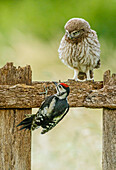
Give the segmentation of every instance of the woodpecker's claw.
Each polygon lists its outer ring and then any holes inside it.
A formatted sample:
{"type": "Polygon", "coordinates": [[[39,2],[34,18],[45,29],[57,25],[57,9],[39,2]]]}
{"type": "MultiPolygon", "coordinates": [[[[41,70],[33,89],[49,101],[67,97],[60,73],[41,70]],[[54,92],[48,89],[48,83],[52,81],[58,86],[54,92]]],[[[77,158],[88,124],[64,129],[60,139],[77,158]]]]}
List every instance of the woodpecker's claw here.
{"type": "Polygon", "coordinates": [[[28,118],[32,116],[32,114],[25,114],[25,117],[28,118]]]}
{"type": "Polygon", "coordinates": [[[49,88],[44,86],[44,90],[46,91],[38,93],[42,95],[43,94],[44,94],[46,99],[47,96],[48,90],[48,89],[49,88]]]}
{"type": "Polygon", "coordinates": [[[44,95],[45,93],[45,99],[46,99],[48,92],[48,87],[45,87],[44,85],[44,91],[45,89],[44,95]]]}

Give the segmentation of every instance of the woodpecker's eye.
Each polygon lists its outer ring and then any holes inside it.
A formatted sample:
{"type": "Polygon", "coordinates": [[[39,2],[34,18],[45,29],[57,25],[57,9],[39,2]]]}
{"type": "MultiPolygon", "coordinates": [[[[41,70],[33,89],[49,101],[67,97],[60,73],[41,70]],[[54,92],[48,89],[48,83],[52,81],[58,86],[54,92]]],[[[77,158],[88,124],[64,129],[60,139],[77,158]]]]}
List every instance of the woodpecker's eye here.
{"type": "Polygon", "coordinates": [[[59,84],[59,88],[62,88],[61,84],[60,86],[59,84]]]}

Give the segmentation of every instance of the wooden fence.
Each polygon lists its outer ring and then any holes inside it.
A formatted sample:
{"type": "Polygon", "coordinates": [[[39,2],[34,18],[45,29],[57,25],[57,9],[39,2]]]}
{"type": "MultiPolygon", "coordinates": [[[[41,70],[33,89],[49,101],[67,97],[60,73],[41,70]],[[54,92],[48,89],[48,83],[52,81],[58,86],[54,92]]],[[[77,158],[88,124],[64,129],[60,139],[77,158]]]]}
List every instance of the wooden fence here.
{"type": "MultiPolygon", "coordinates": [[[[48,90],[48,95],[52,95],[55,91],[55,85],[51,82],[32,82],[32,73],[31,69],[29,65],[25,67],[20,67],[16,68],[12,63],[7,63],[4,67],[0,69],[0,170],[31,170],[31,132],[27,131],[18,131],[16,125],[23,119],[25,114],[32,114],[32,108],[39,107],[41,103],[45,98],[44,92],[46,87],[48,90]]],[[[71,107],[76,107],[99,108],[103,108],[103,138],[102,161],[102,166],[103,170],[116,170],[116,74],[110,75],[110,71],[105,71],[103,81],[91,82],[92,81],[80,82],[76,82],[72,80],[68,80],[66,83],[70,86],[71,91],[68,100],[71,107]]]]}

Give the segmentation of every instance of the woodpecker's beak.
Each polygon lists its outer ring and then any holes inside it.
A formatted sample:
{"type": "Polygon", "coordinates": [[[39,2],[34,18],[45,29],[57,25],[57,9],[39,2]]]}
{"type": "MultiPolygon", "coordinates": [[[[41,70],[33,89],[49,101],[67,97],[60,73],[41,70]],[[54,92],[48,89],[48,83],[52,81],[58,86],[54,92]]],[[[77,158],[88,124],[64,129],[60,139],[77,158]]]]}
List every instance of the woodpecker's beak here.
{"type": "Polygon", "coordinates": [[[58,83],[56,82],[53,82],[57,87],[58,83]]]}
{"type": "Polygon", "coordinates": [[[58,83],[56,82],[52,82],[55,84],[57,92],[57,94],[61,94],[60,93],[58,86],[58,83]]]}

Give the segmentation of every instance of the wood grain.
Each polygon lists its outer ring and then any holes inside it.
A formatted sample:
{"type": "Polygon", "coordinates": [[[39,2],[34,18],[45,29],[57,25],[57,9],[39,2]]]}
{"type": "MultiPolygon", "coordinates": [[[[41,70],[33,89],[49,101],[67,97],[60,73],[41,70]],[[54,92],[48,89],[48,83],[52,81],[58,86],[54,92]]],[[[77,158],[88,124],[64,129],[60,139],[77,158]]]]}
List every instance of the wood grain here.
{"type": "MultiPolygon", "coordinates": [[[[103,170],[115,170],[116,168],[116,109],[104,108],[103,111],[103,145],[102,162],[102,166],[103,170]]],[[[116,84],[116,74],[110,75],[110,71],[106,71],[108,72],[105,72],[104,77],[104,84],[105,88],[107,86],[111,87],[115,86],[116,84]]],[[[115,96],[112,95],[111,98],[112,98],[116,97],[116,95],[114,94],[115,96]]],[[[112,87],[111,92],[112,91],[114,91],[112,87]]]]}
{"type": "MultiPolygon", "coordinates": [[[[20,109],[13,109],[3,108],[5,109],[0,109],[0,170],[30,170],[31,168],[31,133],[28,131],[24,131],[20,132],[16,127],[17,124],[23,119],[25,114],[31,114],[31,109],[24,109],[26,108],[20,109]]],[[[21,68],[19,66],[18,70],[17,68],[13,66],[13,63],[7,63],[4,67],[0,69],[0,84],[9,84],[11,85],[17,83],[22,83],[31,84],[31,71],[30,66],[28,66],[21,68]]],[[[4,95],[6,94],[3,94],[2,98],[4,98],[4,95]]]]}
{"type": "MultiPolygon", "coordinates": [[[[97,108],[101,108],[105,107],[112,108],[116,108],[116,85],[107,85],[103,87],[103,83],[102,81],[94,82],[89,81],[85,82],[78,82],[71,80],[64,82],[69,85],[70,89],[70,94],[68,98],[69,103],[70,107],[80,107],[97,108]]],[[[47,96],[51,95],[55,93],[56,93],[55,86],[52,82],[32,82],[32,85],[19,84],[13,85],[0,85],[0,108],[33,108],[40,107],[41,104],[44,99],[45,101],[45,94],[46,88],[48,92],[47,96]]]]}

